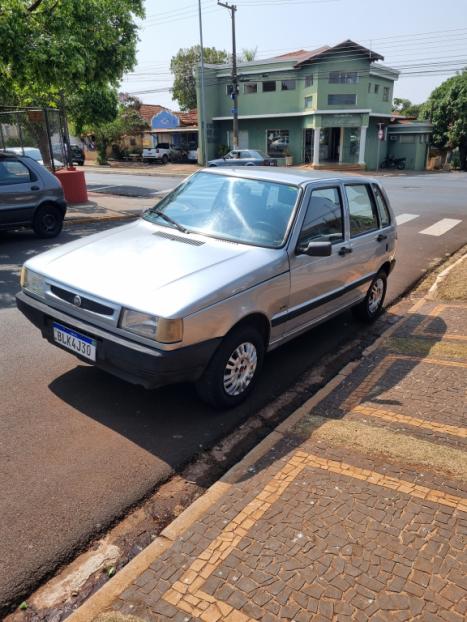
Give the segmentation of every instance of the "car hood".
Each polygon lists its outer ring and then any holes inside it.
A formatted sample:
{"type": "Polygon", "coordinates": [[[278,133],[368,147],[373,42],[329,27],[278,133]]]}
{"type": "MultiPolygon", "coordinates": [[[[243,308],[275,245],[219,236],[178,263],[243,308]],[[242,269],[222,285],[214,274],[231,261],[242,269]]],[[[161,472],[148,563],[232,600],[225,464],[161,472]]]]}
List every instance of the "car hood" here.
{"type": "Polygon", "coordinates": [[[179,317],[188,315],[238,293],[287,270],[289,265],[285,250],[266,249],[227,242],[194,235],[184,235],[173,229],[155,225],[143,220],[134,223],[89,236],[48,251],[28,261],[25,266],[59,283],[81,293],[89,293],[104,300],[166,317],[179,317]]]}

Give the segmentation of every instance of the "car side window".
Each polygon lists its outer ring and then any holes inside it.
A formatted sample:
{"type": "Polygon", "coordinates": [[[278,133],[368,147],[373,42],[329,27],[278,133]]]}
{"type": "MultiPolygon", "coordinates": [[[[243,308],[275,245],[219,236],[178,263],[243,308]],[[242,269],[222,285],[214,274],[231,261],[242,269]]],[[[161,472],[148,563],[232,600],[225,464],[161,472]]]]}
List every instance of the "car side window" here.
{"type": "Polygon", "coordinates": [[[31,177],[29,169],[19,161],[11,160],[0,161],[0,185],[7,185],[27,183],[31,182],[31,177]]]}
{"type": "Polygon", "coordinates": [[[385,200],[383,195],[379,187],[375,183],[372,186],[378,209],[381,225],[383,227],[389,226],[391,223],[391,219],[388,207],[385,200]]]}
{"type": "Polygon", "coordinates": [[[342,241],[344,238],[344,231],[342,203],[340,191],[338,187],[332,187],[313,190],[312,192],[299,238],[299,245],[307,244],[312,241],[329,241],[333,243],[342,241]]]}
{"type": "Polygon", "coordinates": [[[378,229],[378,219],[376,207],[370,193],[370,187],[366,184],[352,184],[345,186],[349,209],[350,229],[350,236],[355,237],[378,229]]]}

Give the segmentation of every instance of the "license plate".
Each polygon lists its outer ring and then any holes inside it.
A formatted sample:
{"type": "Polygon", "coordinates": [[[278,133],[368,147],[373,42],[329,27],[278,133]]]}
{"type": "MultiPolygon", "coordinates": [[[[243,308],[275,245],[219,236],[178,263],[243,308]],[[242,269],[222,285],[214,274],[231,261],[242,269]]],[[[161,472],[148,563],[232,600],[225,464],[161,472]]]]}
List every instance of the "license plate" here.
{"type": "Polygon", "coordinates": [[[55,342],[72,351],[90,360],[95,361],[96,359],[96,341],[89,337],[81,334],[69,328],[54,322],[53,325],[53,333],[55,342]]]}

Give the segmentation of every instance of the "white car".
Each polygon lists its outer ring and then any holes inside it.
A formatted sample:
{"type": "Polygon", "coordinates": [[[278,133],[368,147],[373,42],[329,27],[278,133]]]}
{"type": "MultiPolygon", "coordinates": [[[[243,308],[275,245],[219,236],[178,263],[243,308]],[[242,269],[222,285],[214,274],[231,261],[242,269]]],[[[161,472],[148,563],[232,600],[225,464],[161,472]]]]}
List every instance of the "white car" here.
{"type": "Polygon", "coordinates": [[[159,143],[158,145],[152,148],[147,148],[143,149],[142,157],[143,161],[161,161],[164,165],[168,162],[171,156],[172,149],[169,143],[159,143]]]}
{"type": "MultiPolygon", "coordinates": [[[[23,147],[25,148],[17,147],[8,147],[6,150],[17,155],[22,156],[24,151],[24,155],[31,158],[40,164],[44,165],[42,154],[38,148],[30,147],[23,147]]],[[[60,168],[64,167],[64,163],[54,158],[53,161],[55,168],[60,168]]]]}

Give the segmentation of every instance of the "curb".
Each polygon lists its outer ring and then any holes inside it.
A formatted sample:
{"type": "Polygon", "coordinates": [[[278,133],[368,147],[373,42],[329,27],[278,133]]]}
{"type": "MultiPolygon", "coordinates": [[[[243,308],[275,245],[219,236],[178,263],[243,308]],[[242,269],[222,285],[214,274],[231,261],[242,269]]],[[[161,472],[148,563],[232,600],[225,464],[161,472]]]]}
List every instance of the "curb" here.
{"type": "Polygon", "coordinates": [[[437,277],[435,281],[428,291],[427,295],[427,299],[432,300],[436,300],[436,293],[439,286],[452,270],[462,262],[467,259],[467,251],[457,260],[440,273],[437,277]]]}
{"type": "Polygon", "coordinates": [[[109,607],[114,600],[145,570],[161,555],[180,538],[182,534],[221,498],[247,469],[255,463],[280,441],[296,423],[352,373],[362,360],[373,352],[413,314],[427,301],[423,296],[401,318],[388,328],[364,351],[358,360],[350,362],[323,387],[290,415],[256,446],[231,468],[201,496],[197,499],[163,530],[155,540],[132,560],[67,618],[67,622],[88,622],[109,607]]]}
{"type": "Polygon", "coordinates": [[[162,171],[154,172],[150,169],[147,171],[135,170],[134,172],[127,169],[120,169],[119,167],[111,168],[96,166],[85,166],[80,169],[85,173],[88,172],[97,172],[107,174],[114,174],[144,176],[158,177],[158,176],[181,177],[183,178],[201,169],[196,169],[189,172],[164,172],[162,171]]]}

